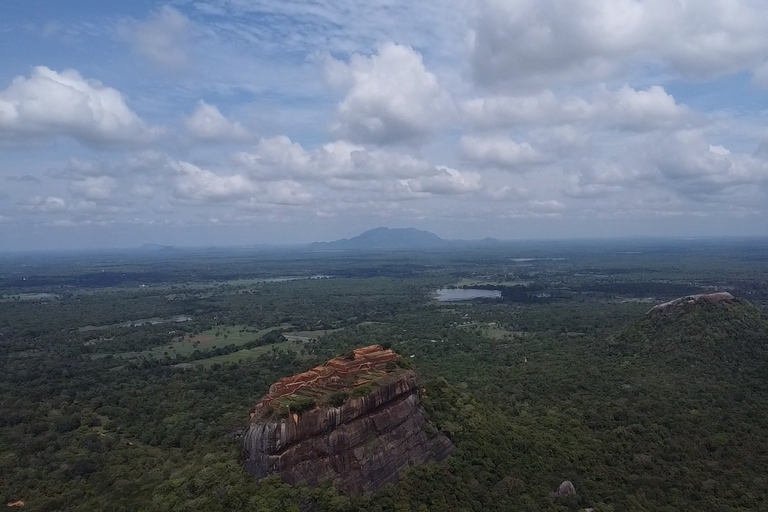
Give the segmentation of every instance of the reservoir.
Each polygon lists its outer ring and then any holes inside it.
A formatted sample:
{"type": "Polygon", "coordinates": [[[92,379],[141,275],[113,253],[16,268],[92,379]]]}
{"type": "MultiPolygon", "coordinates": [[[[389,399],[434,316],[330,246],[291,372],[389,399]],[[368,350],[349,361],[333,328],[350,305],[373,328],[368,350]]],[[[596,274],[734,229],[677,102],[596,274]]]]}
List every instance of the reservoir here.
{"type": "Polygon", "coordinates": [[[444,288],[436,290],[436,297],[438,301],[445,302],[451,302],[471,300],[480,298],[487,299],[501,299],[501,292],[497,290],[474,289],[470,288],[452,289],[444,288]]]}

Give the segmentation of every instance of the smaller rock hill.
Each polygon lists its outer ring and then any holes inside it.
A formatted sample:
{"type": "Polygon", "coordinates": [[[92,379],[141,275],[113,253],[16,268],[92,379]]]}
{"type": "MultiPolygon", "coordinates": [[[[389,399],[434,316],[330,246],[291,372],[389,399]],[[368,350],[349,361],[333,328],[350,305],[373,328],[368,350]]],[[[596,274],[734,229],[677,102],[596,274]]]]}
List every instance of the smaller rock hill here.
{"type": "Polygon", "coordinates": [[[426,414],[420,402],[417,375],[401,357],[393,351],[375,345],[359,349],[303,373],[277,381],[251,411],[249,426],[244,435],[245,470],[258,479],[274,473],[292,485],[304,481],[313,485],[329,479],[341,491],[353,494],[379,490],[385,485],[397,482],[399,471],[410,465],[444,460],[453,448],[449,440],[427,422],[426,414]]]}
{"type": "Polygon", "coordinates": [[[686,296],[654,306],[648,313],[653,314],[665,315],[678,314],[704,304],[732,304],[738,302],[733,295],[728,292],[714,292],[716,293],[701,294],[686,296]]]}
{"type": "Polygon", "coordinates": [[[655,306],[641,319],[629,327],[618,336],[613,346],[624,350],[627,355],[631,354],[670,368],[725,377],[733,372],[768,373],[768,316],[757,307],[726,292],[687,296],[655,306]]]}

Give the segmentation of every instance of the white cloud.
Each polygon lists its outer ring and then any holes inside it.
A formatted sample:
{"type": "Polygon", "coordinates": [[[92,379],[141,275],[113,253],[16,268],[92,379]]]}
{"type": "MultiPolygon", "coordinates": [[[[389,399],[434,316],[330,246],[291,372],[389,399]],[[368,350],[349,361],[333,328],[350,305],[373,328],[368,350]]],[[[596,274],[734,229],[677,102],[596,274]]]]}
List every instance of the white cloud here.
{"type": "Polygon", "coordinates": [[[333,201],[348,201],[359,202],[371,197],[403,200],[412,199],[420,195],[447,195],[475,193],[483,190],[481,174],[475,172],[461,171],[443,166],[437,166],[399,151],[390,151],[383,149],[369,149],[344,141],[336,141],[308,151],[284,136],[261,140],[253,152],[242,152],[235,155],[235,162],[253,179],[261,181],[285,181],[302,183],[315,189],[323,188],[333,201]]]}
{"type": "Polygon", "coordinates": [[[434,175],[411,179],[401,181],[411,192],[444,195],[463,194],[480,191],[483,187],[480,174],[473,172],[461,172],[457,170],[441,166],[436,168],[436,172],[434,175]]]}
{"type": "Polygon", "coordinates": [[[307,204],[313,199],[313,195],[307,191],[301,183],[291,180],[279,180],[263,184],[256,182],[247,176],[240,174],[221,175],[187,162],[173,162],[169,165],[178,173],[174,180],[176,196],[181,199],[193,200],[197,202],[210,203],[217,203],[236,208],[250,208],[268,205],[297,206],[307,204]]]}
{"type": "Polygon", "coordinates": [[[768,58],[768,13],[759,2],[747,0],[700,0],[695,2],[659,0],[573,0],[565,3],[554,0],[478,0],[470,39],[475,80],[483,84],[516,87],[522,84],[545,83],[554,79],[570,81],[592,80],[643,66],[666,66],[673,72],[684,76],[713,77],[744,70],[753,70],[768,58]]]}
{"type": "Polygon", "coordinates": [[[148,198],[152,197],[155,193],[154,188],[146,184],[136,184],[131,189],[133,194],[139,197],[148,198]]]}
{"type": "Polygon", "coordinates": [[[708,144],[700,133],[693,131],[682,131],[669,138],[658,140],[650,154],[650,164],[658,170],[664,182],[679,193],[698,200],[707,200],[730,192],[735,187],[746,185],[768,184],[768,160],[759,156],[733,153],[721,145],[708,144]]]}
{"type": "Polygon", "coordinates": [[[110,199],[114,190],[117,186],[117,182],[114,178],[107,176],[100,176],[98,177],[87,177],[82,180],[74,181],[70,186],[70,191],[75,195],[83,198],[87,200],[96,202],[103,201],[110,199]]]}
{"type": "Polygon", "coordinates": [[[586,130],[570,124],[553,126],[545,126],[533,129],[531,133],[531,139],[537,147],[546,147],[549,154],[559,154],[563,156],[570,156],[588,147],[595,134],[593,130],[586,130]]]}
{"type": "Polygon", "coordinates": [[[258,187],[245,176],[237,174],[226,176],[221,176],[211,171],[202,169],[192,164],[185,162],[176,162],[171,165],[178,174],[175,181],[176,191],[180,197],[190,199],[204,201],[229,201],[249,198],[258,191],[258,187]]]}
{"type": "Polygon", "coordinates": [[[63,198],[52,196],[45,197],[41,196],[35,196],[25,203],[22,203],[29,209],[35,211],[47,213],[58,213],[66,211],[68,207],[67,203],[63,198]]]}
{"type": "Polygon", "coordinates": [[[86,80],[75,70],[66,70],[60,73],[43,66],[34,68],[29,78],[17,77],[8,88],[0,92],[0,137],[4,136],[14,139],[22,139],[34,137],[70,136],[88,145],[99,145],[145,141],[159,132],[148,128],[136,114],[127,106],[121,93],[95,80],[86,80]]]}
{"type": "Polygon", "coordinates": [[[185,119],[184,124],[189,135],[195,140],[207,142],[237,141],[247,139],[249,136],[248,132],[239,121],[230,120],[223,116],[220,111],[216,107],[201,100],[198,105],[194,113],[185,119]]]}
{"type": "Polygon", "coordinates": [[[637,131],[642,131],[661,128],[677,127],[692,119],[692,114],[687,107],[678,105],[672,96],[659,86],[654,86],[646,90],[635,90],[625,85],[620,91],[612,92],[605,91],[599,98],[595,105],[596,112],[593,116],[606,119],[606,124],[620,128],[637,131]]]}
{"type": "Polygon", "coordinates": [[[559,214],[566,208],[565,204],[557,200],[532,200],[527,203],[529,208],[535,213],[548,215],[559,214]]]}
{"type": "Polygon", "coordinates": [[[332,129],[337,136],[353,142],[382,144],[401,143],[414,144],[423,142],[426,137],[444,126],[450,117],[453,106],[450,96],[440,85],[435,75],[426,70],[421,56],[410,47],[388,43],[380,47],[377,54],[369,57],[356,54],[351,57],[349,64],[332,61],[327,67],[328,81],[333,84],[344,84],[348,89],[346,96],[337,108],[338,122],[332,129]]]}
{"type": "Polygon", "coordinates": [[[294,181],[279,181],[267,185],[264,196],[267,202],[278,205],[287,205],[291,206],[307,204],[312,200],[312,194],[305,191],[302,185],[294,181]]]}
{"type": "Polygon", "coordinates": [[[192,22],[183,14],[172,7],[166,5],[143,21],[131,20],[126,20],[118,27],[118,34],[121,39],[128,41],[136,52],[163,68],[170,70],[180,70],[186,68],[190,62],[190,44],[194,30],[192,22]]]}
{"type": "Polygon", "coordinates": [[[633,131],[646,131],[663,128],[679,127],[693,122],[695,116],[687,107],[680,105],[661,86],[653,86],[645,90],[637,90],[627,86],[611,91],[602,85],[589,101],[577,96],[558,97],[549,89],[531,95],[495,96],[473,99],[464,103],[463,110],[466,121],[478,128],[493,128],[527,124],[591,123],[595,128],[604,127],[633,131]]]}
{"type": "Polygon", "coordinates": [[[461,140],[462,153],[468,160],[483,167],[494,167],[511,170],[516,169],[524,171],[530,170],[531,166],[546,162],[546,157],[526,142],[518,143],[506,136],[492,135],[494,136],[464,136],[461,140]]]}
{"type": "Polygon", "coordinates": [[[344,141],[338,141],[326,144],[312,151],[307,151],[299,144],[292,142],[288,137],[280,136],[261,140],[253,152],[242,152],[235,155],[235,161],[247,169],[251,175],[259,179],[270,180],[290,178],[331,183],[334,179],[338,180],[361,181],[381,179],[407,178],[428,175],[434,171],[434,167],[427,162],[413,157],[403,152],[380,149],[367,149],[361,146],[344,141]]]}
{"type": "Polygon", "coordinates": [[[309,156],[300,144],[292,142],[287,136],[277,136],[277,137],[261,139],[253,152],[241,152],[236,154],[234,158],[236,162],[247,169],[251,174],[260,179],[280,179],[286,177],[311,177],[313,172],[309,156]]]}
{"type": "Polygon", "coordinates": [[[581,163],[581,169],[571,176],[569,182],[564,191],[565,195],[574,198],[594,198],[607,197],[622,192],[627,187],[633,186],[636,182],[650,179],[648,168],[645,164],[637,166],[620,162],[605,160],[586,160],[581,163]]]}

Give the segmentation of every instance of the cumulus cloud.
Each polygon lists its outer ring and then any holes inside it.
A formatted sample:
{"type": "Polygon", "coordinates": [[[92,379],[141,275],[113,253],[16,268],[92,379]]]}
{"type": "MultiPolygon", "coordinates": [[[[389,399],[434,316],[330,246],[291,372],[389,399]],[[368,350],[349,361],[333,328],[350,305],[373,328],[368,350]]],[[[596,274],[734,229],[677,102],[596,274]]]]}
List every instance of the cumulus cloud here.
{"type": "Polygon", "coordinates": [[[546,162],[546,157],[527,142],[518,143],[506,136],[492,135],[494,136],[464,136],[461,140],[462,153],[466,159],[483,167],[495,167],[510,170],[518,169],[524,171],[529,170],[532,165],[540,164],[546,162]]]}
{"type": "Polygon", "coordinates": [[[294,206],[306,204],[311,201],[313,195],[305,190],[302,184],[292,180],[279,180],[261,184],[242,174],[221,175],[187,162],[173,162],[169,165],[177,172],[174,182],[176,196],[181,199],[192,200],[197,202],[220,203],[246,208],[251,207],[256,207],[263,204],[294,206]]]}
{"type": "Polygon", "coordinates": [[[635,166],[621,162],[599,159],[582,162],[581,167],[570,179],[564,190],[565,195],[574,198],[596,198],[605,197],[619,193],[635,183],[650,178],[648,169],[646,165],[635,166]]]}
{"type": "Polygon", "coordinates": [[[241,199],[246,199],[258,191],[258,187],[245,176],[238,174],[222,176],[211,171],[202,169],[192,164],[185,162],[175,162],[171,165],[177,173],[175,184],[178,195],[183,198],[206,201],[227,201],[241,199]]]}
{"type": "Polygon", "coordinates": [[[755,189],[768,184],[768,159],[760,155],[732,152],[724,146],[708,142],[702,132],[697,130],[682,130],[674,132],[644,137],[627,146],[621,154],[576,160],[570,164],[576,169],[569,172],[570,176],[564,184],[563,193],[571,198],[602,198],[632,191],[640,197],[671,193],[695,202],[707,202],[718,201],[741,189],[755,189]]]}
{"type": "Polygon", "coordinates": [[[494,128],[525,124],[560,123],[591,123],[598,127],[602,126],[631,131],[647,131],[657,129],[679,127],[694,122],[695,116],[689,108],[680,104],[660,86],[653,86],[645,90],[637,90],[628,86],[612,91],[602,85],[590,100],[577,96],[559,97],[550,90],[528,95],[493,96],[468,100],[463,105],[464,118],[473,126],[480,128],[494,128]]]}
{"type": "Polygon", "coordinates": [[[152,14],[145,20],[124,20],[118,29],[118,36],[129,43],[136,52],[161,67],[170,70],[176,71],[186,68],[190,62],[189,49],[194,30],[192,22],[182,13],[170,6],[164,6],[163,8],[152,14]]]}
{"type": "Polygon", "coordinates": [[[77,71],[69,69],[60,73],[44,66],[34,67],[29,78],[17,77],[8,88],[0,92],[0,137],[19,139],[39,137],[69,136],[89,145],[103,145],[146,141],[158,132],[147,127],[139,117],[128,107],[122,94],[98,81],[84,79],[77,71]]]}
{"type": "Polygon", "coordinates": [[[565,204],[557,200],[530,200],[527,204],[531,211],[539,214],[552,215],[559,214],[566,208],[565,204]]]}
{"type": "Polygon", "coordinates": [[[35,196],[25,203],[22,204],[28,209],[34,211],[46,213],[60,213],[66,211],[68,207],[67,203],[63,198],[52,196],[45,197],[41,196],[35,196]]]}
{"type": "Polygon", "coordinates": [[[291,206],[307,204],[312,200],[313,195],[306,191],[300,183],[289,180],[285,180],[268,184],[266,188],[264,196],[267,202],[278,205],[287,205],[291,206]]]}
{"type": "Polygon", "coordinates": [[[413,144],[421,142],[429,135],[441,128],[450,117],[453,106],[450,96],[439,83],[436,76],[427,70],[420,54],[407,46],[388,43],[381,46],[376,54],[368,57],[354,53],[348,64],[332,60],[327,67],[328,82],[345,88],[347,92],[337,111],[338,121],[333,127],[333,132],[339,137],[353,142],[381,144],[404,143],[413,144]]]}
{"type": "Polygon", "coordinates": [[[401,181],[411,192],[444,195],[465,194],[482,190],[483,186],[480,174],[475,172],[463,172],[446,167],[438,166],[434,175],[411,179],[401,181]]]}
{"type": "Polygon", "coordinates": [[[744,70],[753,70],[768,58],[768,12],[757,2],[746,0],[703,0],[695,2],[671,2],[664,0],[575,0],[564,3],[554,0],[479,0],[472,24],[471,39],[472,62],[475,78],[480,84],[515,86],[527,83],[544,83],[553,79],[574,81],[608,76],[631,67],[663,65],[681,76],[713,77],[744,70]]]}
{"type": "Polygon", "coordinates": [[[271,180],[289,178],[332,183],[331,179],[355,181],[417,177],[429,174],[434,171],[434,165],[401,152],[382,149],[370,149],[344,141],[338,141],[326,144],[312,151],[307,151],[299,144],[291,141],[288,137],[280,136],[261,140],[253,152],[240,152],[234,159],[254,176],[260,179],[271,180]]]}
{"type": "Polygon", "coordinates": [[[340,194],[335,200],[360,200],[358,193],[380,198],[385,196],[394,199],[411,199],[419,195],[444,195],[467,194],[481,191],[483,187],[481,175],[476,172],[458,170],[443,166],[435,165],[402,152],[383,149],[370,149],[344,141],[337,141],[309,151],[284,136],[261,140],[253,152],[242,152],[235,155],[235,163],[252,179],[265,182],[291,181],[322,187],[340,194]]]}
{"type": "Polygon", "coordinates": [[[248,132],[239,121],[230,120],[223,116],[218,108],[201,100],[193,114],[185,119],[184,124],[188,134],[197,141],[210,142],[237,141],[247,139],[249,136],[248,132]]]}
{"type": "Polygon", "coordinates": [[[659,172],[665,183],[678,192],[691,198],[704,200],[726,193],[735,186],[746,185],[765,184],[768,180],[768,160],[759,156],[733,153],[720,145],[708,144],[700,133],[692,131],[682,131],[669,138],[658,141],[649,156],[650,162],[659,172]]]}
{"type": "Polygon", "coordinates": [[[70,190],[73,195],[81,197],[89,201],[93,201],[98,202],[110,199],[114,190],[117,186],[117,182],[114,178],[107,176],[100,176],[98,177],[87,177],[81,180],[75,181],[70,185],[70,190]]]}

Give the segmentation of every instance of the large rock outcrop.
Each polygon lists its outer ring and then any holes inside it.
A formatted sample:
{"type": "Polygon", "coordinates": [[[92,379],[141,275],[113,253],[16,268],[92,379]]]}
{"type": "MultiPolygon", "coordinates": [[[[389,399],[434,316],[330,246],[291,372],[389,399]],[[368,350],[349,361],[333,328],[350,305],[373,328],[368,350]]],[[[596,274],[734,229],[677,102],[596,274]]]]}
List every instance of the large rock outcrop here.
{"type": "Polygon", "coordinates": [[[683,310],[684,307],[694,305],[720,303],[730,304],[736,301],[735,297],[731,294],[727,292],[716,292],[712,293],[692,295],[683,297],[654,306],[647,312],[650,314],[654,313],[664,315],[677,313],[683,310]]]}
{"type": "Polygon", "coordinates": [[[257,479],[276,473],[286,482],[294,484],[304,481],[312,485],[331,479],[338,490],[352,494],[378,490],[388,484],[397,482],[399,471],[410,465],[444,460],[453,447],[449,440],[428,423],[425,412],[420,403],[417,375],[393,351],[373,346],[354,350],[354,355],[342,356],[302,374],[282,379],[271,386],[270,391],[252,410],[250,424],[244,435],[245,469],[257,479]]]}

